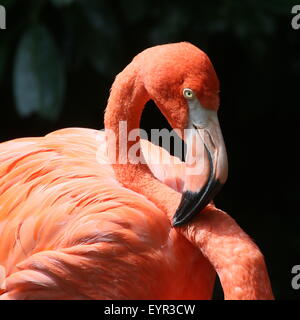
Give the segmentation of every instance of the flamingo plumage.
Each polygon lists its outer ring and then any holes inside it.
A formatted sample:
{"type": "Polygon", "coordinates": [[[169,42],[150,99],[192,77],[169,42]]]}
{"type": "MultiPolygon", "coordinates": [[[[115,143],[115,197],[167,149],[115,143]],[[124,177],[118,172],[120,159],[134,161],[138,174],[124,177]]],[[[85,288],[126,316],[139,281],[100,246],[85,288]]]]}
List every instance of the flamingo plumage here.
{"type": "MultiPolygon", "coordinates": [[[[215,207],[212,201],[213,196],[204,197],[203,208],[199,209],[198,202],[192,209],[186,209],[183,195],[191,189],[196,195],[196,188],[203,188],[205,178],[200,175],[186,183],[185,175],[186,163],[174,159],[167,151],[141,139],[142,153],[146,163],[112,163],[109,152],[112,147],[107,136],[110,129],[119,135],[119,121],[126,121],[129,131],[138,127],[143,107],[147,100],[153,99],[173,127],[182,132],[191,118],[191,112],[182,96],[182,88],[191,87],[196,94],[193,101],[201,100],[201,106],[211,114],[218,109],[218,81],[210,61],[204,53],[189,43],[177,43],[150,48],[138,55],[117,77],[113,85],[105,115],[105,132],[88,129],[72,128],[56,131],[44,137],[18,139],[0,144],[0,299],[211,299],[216,273],[220,278],[226,299],[272,299],[273,295],[263,255],[255,244],[230,216],[215,207]],[[168,164],[155,165],[149,160],[166,158],[168,164]]],[[[219,158],[213,159],[217,165],[216,176],[223,183],[225,179],[226,163],[222,141],[216,140],[221,146],[219,158]]]]}

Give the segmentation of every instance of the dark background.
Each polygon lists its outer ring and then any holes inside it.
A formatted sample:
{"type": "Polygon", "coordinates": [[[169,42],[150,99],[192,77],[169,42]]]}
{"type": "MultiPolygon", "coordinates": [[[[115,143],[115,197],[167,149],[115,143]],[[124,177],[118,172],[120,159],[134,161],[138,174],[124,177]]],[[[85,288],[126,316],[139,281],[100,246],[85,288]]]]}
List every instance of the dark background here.
{"type": "MultiPolygon", "coordinates": [[[[103,128],[103,113],[113,79],[131,60],[137,53],[150,46],[171,42],[189,41],[204,50],[212,60],[221,83],[221,98],[220,121],[228,152],[230,169],[228,181],[216,199],[216,204],[235,218],[240,225],[258,244],[265,256],[276,299],[300,299],[300,290],[293,290],[291,286],[291,267],[300,263],[300,239],[298,235],[300,216],[297,209],[297,144],[288,148],[288,143],[296,137],[297,125],[292,125],[292,120],[297,119],[297,110],[300,99],[299,88],[300,60],[300,30],[293,30],[291,24],[291,8],[298,2],[286,0],[254,1],[247,0],[167,1],[117,0],[113,1],[89,0],[27,0],[0,1],[7,9],[7,29],[0,32],[0,141],[26,136],[39,136],[60,128],[76,126],[94,128],[103,128]]],[[[141,126],[146,129],[170,127],[155,106],[150,103],[145,109],[141,126]]],[[[215,291],[215,298],[223,298],[218,286],[215,291]]]]}

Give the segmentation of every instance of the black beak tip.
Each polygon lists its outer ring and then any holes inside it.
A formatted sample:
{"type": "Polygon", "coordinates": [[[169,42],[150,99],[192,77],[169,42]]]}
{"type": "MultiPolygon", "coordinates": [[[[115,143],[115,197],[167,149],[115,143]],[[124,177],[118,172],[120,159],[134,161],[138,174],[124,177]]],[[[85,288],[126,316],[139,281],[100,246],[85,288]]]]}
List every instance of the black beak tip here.
{"type": "Polygon", "coordinates": [[[182,195],[181,201],[179,206],[173,218],[172,225],[174,227],[178,227],[183,225],[187,223],[196,215],[200,212],[212,201],[215,196],[219,191],[223,185],[217,180],[212,180],[210,184],[208,185],[206,189],[202,190],[199,192],[195,192],[185,191],[182,195]]]}
{"type": "Polygon", "coordinates": [[[173,224],[172,222],[173,227],[178,227],[183,225],[190,221],[191,219],[195,214],[195,206],[199,196],[198,193],[194,193],[189,191],[185,191],[182,195],[182,198],[179,206],[173,218],[173,224]]]}

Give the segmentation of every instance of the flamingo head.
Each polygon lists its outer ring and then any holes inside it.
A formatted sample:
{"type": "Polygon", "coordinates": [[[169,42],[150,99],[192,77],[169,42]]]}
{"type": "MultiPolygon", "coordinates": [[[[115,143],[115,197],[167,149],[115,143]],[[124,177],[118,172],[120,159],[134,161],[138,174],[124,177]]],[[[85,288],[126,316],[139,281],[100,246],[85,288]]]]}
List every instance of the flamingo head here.
{"type": "Polygon", "coordinates": [[[227,179],[227,157],[226,150],[218,120],[217,112],[219,105],[219,82],[213,66],[205,53],[190,43],[184,42],[158,46],[147,49],[135,58],[140,66],[140,78],[149,96],[156,104],[165,116],[172,127],[177,130],[187,144],[185,182],[181,202],[173,218],[173,226],[179,226],[185,224],[198,213],[204,209],[208,203],[212,201],[216,194],[227,179]]]}

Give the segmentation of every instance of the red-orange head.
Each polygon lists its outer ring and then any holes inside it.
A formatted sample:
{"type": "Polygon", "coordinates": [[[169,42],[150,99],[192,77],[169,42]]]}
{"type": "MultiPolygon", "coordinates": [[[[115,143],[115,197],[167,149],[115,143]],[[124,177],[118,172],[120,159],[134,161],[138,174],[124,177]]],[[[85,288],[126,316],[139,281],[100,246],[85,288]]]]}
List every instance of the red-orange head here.
{"type": "Polygon", "coordinates": [[[187,42],[174,43],[152,47],[137,55],[134,61],[138,63],[139,69],[138,73],[150,98],[154,101],[168,120],[173,128],[184,129],[188,122],[189,116],[189,112],[185,97],[183,93],[186,88],[191,89],[200,102],[203,107],[212,110],[217,110],[219,106],[219,81],[213,66],[208,57],[205,53],[195,46],[187,42]]]}

